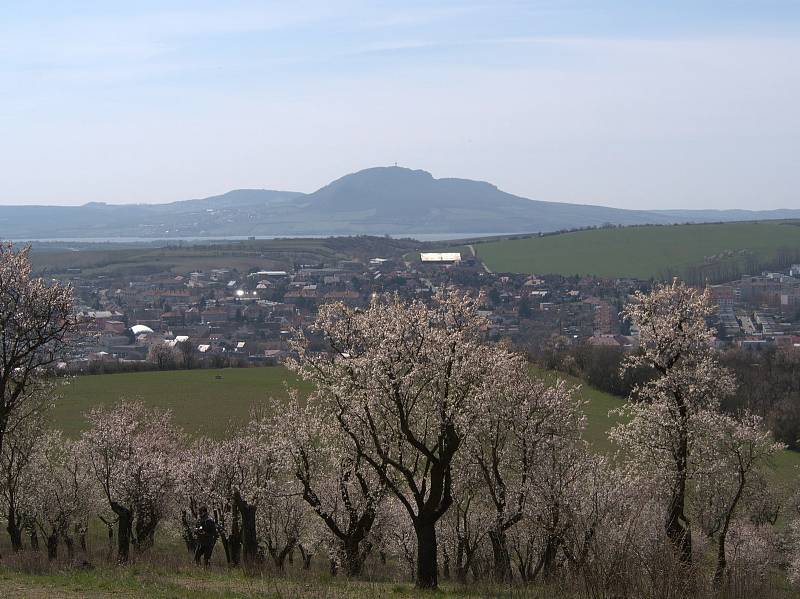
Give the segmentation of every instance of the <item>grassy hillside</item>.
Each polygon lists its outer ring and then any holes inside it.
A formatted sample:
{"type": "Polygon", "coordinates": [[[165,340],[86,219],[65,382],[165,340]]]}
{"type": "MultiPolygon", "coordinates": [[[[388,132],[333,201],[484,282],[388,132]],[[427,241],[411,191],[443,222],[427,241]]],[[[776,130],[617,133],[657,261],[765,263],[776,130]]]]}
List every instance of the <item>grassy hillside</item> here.
{"type": "MultiPolygon", "coordinates": [[[[280,399],[286,397],[286,386],[294,386],[307,393],[309,386],[284,368],[248,368],[235,369],[151,372],[81,376],[73,379],[63,388],[63,399],[58,402],[52,414],[53,423],[71,436],[76,437],[86,424],[83,416],[91,407],[99,405],[112,405],[122,398],[135,399],[172,410],[176,423],[192,434],[220,437],[234,424],[246,422],[252,405],[271,397],[280,399]]],[[[551,372],[534,370],[532,374],[549,381],[559,377],[580,388],[579,392],[585,401],[587,420],[586,438],[598,451],[609,452],[614,450],[607,438],[607,431],[620,420],[608,412],[623,405],[622,399],[582,384],[579,380],[551,372]]],[[[774,459],[773,467],[777,480],[786,481],[796,478],[800,472],[800,453],[784,451],[774,459]]]]}
{"type": "Polygon", "coordinates": [[[51,416],[54,424],[71,436],[77,436],[85,425],[84,414],[94,406],[110,406],[122,399],[139,399],[147,404],[170,409],[177,424],[192,434],[221,437],[231,424],[242,423],[247,419],[251,406],[270,397],[281,398],[286,396],[286,385],[308,390],[308,385],[296,378],[285,368],[260,368],[168,371],[79,376],[70,380],[63,389],[63,398],[57,402],[51,416]]]}
{"type": "Polygon", "coordinates": [[[540,237],[504,240],[474,244],[479,256],[494,272],[515,272],[564,275],[589,274],[610,277],[627,277],[646,278],[663,276],[668,273],[683,275],[687,268],[715,262],[734,261],[744,266],[750,261],[772,261],[781,250],[800,251],[800,221],[763,221],[757,222],[615,228],[583,231],[540,237]]]}

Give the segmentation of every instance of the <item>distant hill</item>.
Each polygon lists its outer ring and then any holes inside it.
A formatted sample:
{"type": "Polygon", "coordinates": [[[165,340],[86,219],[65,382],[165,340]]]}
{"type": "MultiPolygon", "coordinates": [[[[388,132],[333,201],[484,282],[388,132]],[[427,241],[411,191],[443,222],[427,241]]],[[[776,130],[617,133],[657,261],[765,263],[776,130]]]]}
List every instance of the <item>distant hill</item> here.
{"type": "Polygon", "coordinates": [[[473,244],[481,260],[493,271],[547,274],[580,275],[588,274],[609,277],[660,278],[681,277],[695,283],[731,280],[742,274],[759,273],[762,268],[785,266],[800,261],[800,221],[765,221],[663,226],[640,226],[579,231],[560,234],[501,240],[473,244]]]}
{"type": "Polygon", "coordinates": [[[734,211],[644,211],[532,200],[509,194],[486,182],[450,178],[436,179],[429,172],[398,167],[377,167],[347,175],[310,194],[284,191],[245,189],[207,198],[160,204],[115,205],[93,202],[80,206],[0,206],[0,238],[107,238],[124,237],[173,238],[190,237],[336,235],[370,234],[374,235],[459,234],[463,235],[544,232],[607,224],[662,224],[691,221],[699,222],[766,219],[771,218],[800,218],[800,210],[766,212],[734,211]]]}
{"type": "Polygon", "coordinates": [[[416,232],[467,233],[490,233],[548,231],[607,223],[626,224],[671,222],[671,217],[643,211],[632,211],[596,206],[537,201],[509,194],[486,182],[451,178],[435,179],[429,172],[396,167],[378,167],[344,176],[304,198],[310,212],[329,216],[337,222],[361,229],[378,227],[390,233],[416,232]]]}

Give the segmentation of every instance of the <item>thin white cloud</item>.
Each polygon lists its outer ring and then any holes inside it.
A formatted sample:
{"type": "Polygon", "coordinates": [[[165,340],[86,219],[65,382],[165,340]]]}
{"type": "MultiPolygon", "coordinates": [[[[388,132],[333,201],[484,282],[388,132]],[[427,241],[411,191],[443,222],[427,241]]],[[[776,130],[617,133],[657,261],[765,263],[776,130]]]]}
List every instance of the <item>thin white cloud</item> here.
{"type": "Polygon", "coordinates": [[[120,61],[141,61],[151,59],[173,49],[186,38],[201,38],[220,35],[273,31],[295,27],[329,18],[337,13],[331,4],[320,2],[293,2],[291,6],[285,2],[259,8],[220,8],[208,10],[157,11],[126,15],[102,15],[73,17],[56,20],[45,19],[21,24],[0,25],[0,54],[5,65],[23,64],[80,65],[86,63],[120,61]]]}

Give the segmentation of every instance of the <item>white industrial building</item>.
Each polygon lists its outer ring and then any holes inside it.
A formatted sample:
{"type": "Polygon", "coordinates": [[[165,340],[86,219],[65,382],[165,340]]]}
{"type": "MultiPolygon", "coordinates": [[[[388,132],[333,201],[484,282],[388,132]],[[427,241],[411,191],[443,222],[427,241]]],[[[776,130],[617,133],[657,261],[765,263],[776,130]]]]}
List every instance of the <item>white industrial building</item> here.
{"type": "Polygon", "coordinates": [[[458,252],[444,253],[438,252],[420,253],[421,262],[426,263],[432,263],[449,264],[456,263],[461,261],[461,254],[458,252]]]}

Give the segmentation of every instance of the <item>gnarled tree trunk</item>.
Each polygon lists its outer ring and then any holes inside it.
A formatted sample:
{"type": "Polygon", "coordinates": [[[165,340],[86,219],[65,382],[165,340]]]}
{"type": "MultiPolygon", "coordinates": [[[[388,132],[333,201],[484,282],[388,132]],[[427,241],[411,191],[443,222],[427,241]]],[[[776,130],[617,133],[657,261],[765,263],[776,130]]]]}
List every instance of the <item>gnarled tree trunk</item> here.
{"type": "Polygon", "coordinates": [[[15,552],[22,550],[22,533],[21,518],[16,511],[13,504],[9,506],[7,516],[7,531],[9,535],[12,548],[15,552]]]}
{"type": "Polygon", "coordinates": [[[111,507],[117,517],[117,559],[120,564],[126,564],[130,556],[130,548],[132,532],[132,515],[131,510],[116,502],[112,502],[111,507]]]}
{"type": "Polygon", "coordinates": [[[438,587],[437,539],[436,535],[435,522],[430,522],[426,520],[418,520],[414,525],[417,540],[416,587],[424,589],[434,589],[438,587]]]}
{"type": "Polygon", "coordinates": [[[488,532],[493,554],[493,576],[496,582],[511,582],[512,578],[511,558],[508,548],[507,536],[505,530],[500,526],[488,532]]]}
{"type": "Polygon", "coordinates": [[[258,561],[258,543],[256,527],[256,512],[257,506],[250,504],[243,499],[239,491],[237,489],[234,493],[234,504],[240,515],[241,519],[241,534],[242,560],[245,566],[255,565],[258,561]]]}
{"type": "MultiPolygon", "coordinates": [[[[191,524],[188,518],[186,510],[181,510],[181,522],[183,530],[182,537],[186,546],[188,553],[193,556],[197,548],[197,537],[191,524]]],[[[227,548],[226,550],[226,556],[227,554],[227,548]]]]}
{"type": "Polygon", "coordinates": [[[685,524],[686,520],[685,514],[686,484],[689,454],[688,445],[688,407],[684,398],[678,394],[675,398],[678,408],[680,420],[680,426],[677,453],[675,457],[675,464],[677,472],[666,516],[665,531],[668,538],[679,555],[681,561],[687,564],[692,562],[692,545],[691,532],[685,524]]]}
{"type": "Polygon", "coordinates": [[[48,560],[52,561],[57,558],[58,550],[58,533],[54,533],[47,536],[46,543],[48,560]]]}

